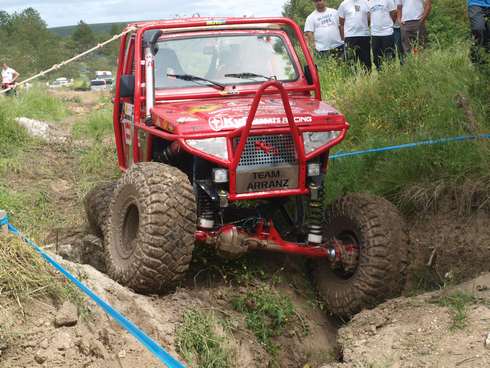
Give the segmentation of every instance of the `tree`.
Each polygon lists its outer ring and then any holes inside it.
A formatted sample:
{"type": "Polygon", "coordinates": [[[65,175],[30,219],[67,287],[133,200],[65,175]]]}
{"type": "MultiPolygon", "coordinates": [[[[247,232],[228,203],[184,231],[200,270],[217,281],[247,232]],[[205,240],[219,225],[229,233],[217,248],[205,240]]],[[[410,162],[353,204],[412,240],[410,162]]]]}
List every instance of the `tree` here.
{"type": "Polygon", "coordinates": [[[314,3],[310,0],[289,0],[284,4],[283,11],[283,16],[293,19],[297,23],[303,28],[307,16],[314,10],[314,3]]]}
{"type": "Polygon", "coordinates": [[[0,59],[10,64],[25,77],[27,75],[44,69],[59,61],[63,51],[60,45],[60,39],[49,31],[46,24],[35,9],[28,8],[19,13],[14,13],[10,15],[5,12],[0,12],[0,43],[2,46],[0,49],[0,59]]]}
{"type": "Polygon", "coordinates": [[[97,42],[94,33],[90,27],[86,23],[81,20],[78,25],[71,37],[72,43],[74,50],[78,52],[82,52],[94,46],[97,42]]]}

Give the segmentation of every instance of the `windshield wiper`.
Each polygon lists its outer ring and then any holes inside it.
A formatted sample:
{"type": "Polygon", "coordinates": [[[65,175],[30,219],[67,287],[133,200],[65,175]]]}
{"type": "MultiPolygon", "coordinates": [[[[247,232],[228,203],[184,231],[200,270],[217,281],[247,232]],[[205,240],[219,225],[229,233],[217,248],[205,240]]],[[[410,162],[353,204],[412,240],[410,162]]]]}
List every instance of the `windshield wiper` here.
{"type": "Polygon", "coordinates": [[[224,77],[231,78],[248,79],[263,78],[267,80],[276,80],[277,78],[276,76],[268,77],[264,75],[257,74],[255,73],[245,72],[243,73],[239,73],[225,74],[224,77]]]}
{"type": "Polygon", "coordinates": [[[216,88],[220,90],[224,90],[225,86],[217,82],[201,77],[188,74],[167,74],[167,77],[174,78],[186,81],[192,81],[197,82],[202,81],[211,84],[211,86],[216,88]]]}

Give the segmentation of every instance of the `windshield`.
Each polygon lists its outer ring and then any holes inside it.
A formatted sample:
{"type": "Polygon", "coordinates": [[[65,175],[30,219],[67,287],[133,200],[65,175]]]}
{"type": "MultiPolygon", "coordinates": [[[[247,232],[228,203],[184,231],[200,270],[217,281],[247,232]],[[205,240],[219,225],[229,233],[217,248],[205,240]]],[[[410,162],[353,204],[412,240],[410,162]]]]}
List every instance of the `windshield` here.
{"type": "Polygon", "coordinates": [[[287,48],[281,37],[274,35],[242,35],[236,36],[224,35],[215,37],[198,37],[183,39],[166,40],[158,42],[159,50],[155,58],[155,77],[157,89],[188,87],[196,86],[195,81],[183,80],[168,77],[167,74],[176,75],[193,75],[226,85],[234,85],[255,82],[263,82],[265,78],[272,78],[287,82],[298,79],[298,74],[287,48]],[[247,78],[239,77],[238,74],[245,74],[247,78]]]}

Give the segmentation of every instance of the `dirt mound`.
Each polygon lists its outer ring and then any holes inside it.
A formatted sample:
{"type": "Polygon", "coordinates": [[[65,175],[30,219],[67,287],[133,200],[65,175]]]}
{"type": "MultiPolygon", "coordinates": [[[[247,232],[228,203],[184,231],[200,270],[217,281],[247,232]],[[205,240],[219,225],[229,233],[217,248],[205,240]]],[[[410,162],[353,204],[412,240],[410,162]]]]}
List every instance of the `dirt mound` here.
{"type": "Polygon", "coordinates": [[[486,274],[460,286],[409,298],[401,298],[389,301],[373,310],[361,312],[346,326],[339,330],[339,343],[342,348],[344,364],[336,365],[341,367],[490,367],[490,347],[485,344],[489,336],[490,330],[488,323],[490,319],[490,274],[486,274]]]}
{"type": "MultiPolygon", "coordinates": [[[[171,295],[155,297],[137,294],[115,282],[91,266],[76,264],[55,256],[58,261],[77,275],[100,296],[130,319],[164,347],[174,356],[179,356],[175,348],[177,332],[187,311],[210,311],[231,323],[233,331],[227,335],[227,343],[235,353],[233,367],[269,367],[272,361],[279,367],[303,367],[306,363],[313,367],[332,359],[331,354],[335,346],[336,328],[316,306],[313,296],[302,290],[289,287],[289,281],[300,287],[308,281],[293,270],[291,274],[296,276],[276,287],[278,291],[290,299],[305,329],[303,335],[293,329],[274,339],[280,350],[272,356],[247,327],[244,315],[233,308],[230,302],[233,298],[245,295],[255,288],[252,284],[247,287],[232,287],[224,283],[209,284],[205,287],[196,286],[188,289],[179,289],[171,295]]],[[[22,311],[14,302],[5,303],[6,307],[0,309],[0,325],[10,334],[10,340],[0,356],[0,367],[31,367],[40,364],[50,367],[145,367],[160,366],[157,360],[96,306],[92,301],[80,309],[77,324],[71,327],[56,327],[61,306],[54,306],[48,299],[27,305],[22,311]]],[[[207,277],[201,273],[199,277],[207,277]]],[[[274,272],[279,271],[273,267],[274,272]]]]}
{"type": "Polygon", "coordinates": [[[410,245],[412,256],[408,283],[406,288],[408,292],[419,291],[461,282],[477,276],[483,272],[490,272],[490,266],[489,262],[490,256],[490,212],[482,209],[473,212],[467,216],[461,216],[456,209],[441,210],[434,214],[426,214],[411,220],[410,229],[410,245]]]}

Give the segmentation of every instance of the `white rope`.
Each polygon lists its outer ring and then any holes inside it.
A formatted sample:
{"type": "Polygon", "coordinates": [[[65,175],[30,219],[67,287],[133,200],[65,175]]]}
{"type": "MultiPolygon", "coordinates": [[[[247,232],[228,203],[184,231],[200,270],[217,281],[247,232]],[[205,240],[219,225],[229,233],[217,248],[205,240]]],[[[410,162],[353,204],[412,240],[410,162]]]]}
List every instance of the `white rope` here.
{"type": "Polygon", "coordinates": [[[21,82],[16,84],[12,89],[12,87],[2,90],[0,90],[0,94],[5,93],[15,88],[47,74],[51,72],[59,69],[64,66],[85,56],[99,49],[112,42],[117,40],[122,37],[128,33],[135,31],[138,27],[130,27],[121,33],[117,35],[115,35],[111,38],[99,44],[94,47],[75,56],[58,64],[53,65],[52,67],[37,74],[21,82]]]}

